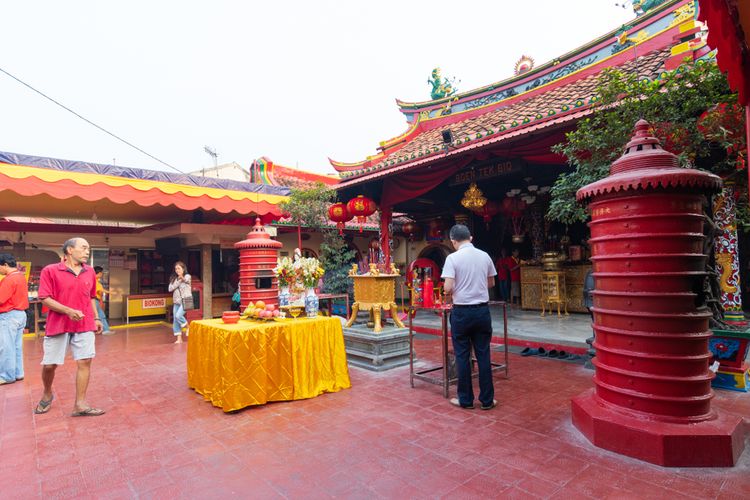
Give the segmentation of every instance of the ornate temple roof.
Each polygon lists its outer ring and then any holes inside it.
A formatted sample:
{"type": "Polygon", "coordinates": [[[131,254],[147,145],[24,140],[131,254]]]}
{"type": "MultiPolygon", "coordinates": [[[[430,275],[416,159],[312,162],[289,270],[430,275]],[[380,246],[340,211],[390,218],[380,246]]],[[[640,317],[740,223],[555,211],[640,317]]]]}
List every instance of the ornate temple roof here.
{"type": "Polygon", "coordinates": [[[262,157],[252,162],[250,169],[250,182],[262,185],[292,187],[297,188],[315,184],[319,182],[329,186],[337,184],[341,181],[330,174],[321,174],[295,168],[280,165],[275,163],[267,157],[262,157]]]}
{"type": "MultiPolygon", "coordinates": [[[[442,159],[446,156],[496,143],[551,126],[579,119],[589,113],[597,98],[595,94],[599,74],[606,68],[617,67],[624,71],[637,73],[640,78],[659,79],[665,70],[665,62],[676,56],[673,47],[679,42],[680,26],[696,17],[696,3],[692,0],[673,0],[634,20],[623,38],[621,30],[615,30],[578,49],[545,64],[501,82],[439,100],[419,103],[397,102],[407,119],[408,129],[397,137],[380,143],[379,153],[356,163],[331,162],[343,181],[340,188],[442,159]],[[443,132],[449,130],[451,142],[446,145],[443,132]]],[[[534,159],[540,163],[563,163],[563,159],[554,155],[548,151],[534,159]]],[[[699,39],[689,42],[689,49],[695,51],[702,47],[706,53],[705,41],[699,39]]]]}

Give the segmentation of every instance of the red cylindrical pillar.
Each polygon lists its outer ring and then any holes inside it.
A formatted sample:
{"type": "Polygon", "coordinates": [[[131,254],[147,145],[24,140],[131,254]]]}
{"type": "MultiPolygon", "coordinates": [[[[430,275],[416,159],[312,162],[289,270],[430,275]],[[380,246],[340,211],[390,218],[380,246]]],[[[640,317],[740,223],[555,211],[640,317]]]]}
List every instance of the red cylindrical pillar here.
{"type": "Polygon", "coordinates": [[[595,389],[573,399],[573,422],[597,446],[662,465],[677,466],[725,466],[734,464],[742,449],[740,417],[716,414],[711,408],[713,374],[709,370],[710,352],[708,348],[710,312],[703,301],[706,257],[703,252],[703,209],[707,195],[721,189],[721,178],[706,172],[679,168],[676,156],[662,149],[657,139],[649,134],[649,123],[640,119],[624,154],[611,165],[610,176],[577,191],[578,200],[590,203],[591,249],[595,283],[593,312],[595,337],[595,389]]]}
{"type": "Polygon", "coordinates": [[[241,302],[241,310],[245,309],[250,303],[254,303],[260,300],[268,304],[278,304],[278,281],[272,270],[277,265],[278,255],[278,250],[282,247],[282,243],[272,239],[261,223],[260,218],[256,218],[255,225],[247,235],[246,239],[234,244],[235,248],[239,249],[240,259],[239,269],[240,277],[239,281],[241,302]]]}

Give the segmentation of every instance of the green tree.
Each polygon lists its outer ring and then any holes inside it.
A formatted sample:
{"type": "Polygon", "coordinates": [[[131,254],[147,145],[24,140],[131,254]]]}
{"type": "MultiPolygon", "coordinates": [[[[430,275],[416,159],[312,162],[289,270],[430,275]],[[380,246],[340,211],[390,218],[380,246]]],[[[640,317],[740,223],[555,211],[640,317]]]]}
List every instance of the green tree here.
{"type": "Polygon", "coordinates": [[[615,69],[605,70],[600,77],[597,89],[598,98],[592,115],[578,122],[576,130],[566,134],[566,141],[553,147],[553,151],[564,155],[575,171],[559,176],[551,191],[551,202],[546,218],[568,224],[588,220],[587,212],[574,200],[577,189],[608,175],[611,163],[618,158],[632,135],[635,122],[642,118],[650,122],[656,135],[664,147],[678,155],[681,166],[702,168],[726,177],[733,176],[738,183],[747,186],[743,175],[737,175],[738,156],[734,154],[722,154],[734,137],[725,134],[723,139],[716,134],[708,140],[704,131],[698,127],[701,113],[720,103],[736,106],[737,96],[731,92],[725,77],[713,62],[698,61],[681,66],[678,70],[664,74],[658,82],[639,78],[636,74],[615,69]]]}
{"type": "Polygon", "coordinates": [[[316,230],[321,230],[327,226],[327,208],[335,199],[336,193],[320,182],[318,182],[311,186],[297,187],[292,188],[287,202],[280,203],[280,208],[285,212],[289,214],[289,218],[293,224],[302,226],[316,230]]]}
{"type": "Polygon", "coordinates": [[[280,205],[283,211],[287,212],[292,223],[322,233],[323,239],[320,248],[320,261],[326,272],[323,279],[323,291],[327,293],[347,293],[349,285],[348,272],[357,252],[350,249],[343,236],[339,235],[337,230],[330,225],[327,216],[327,209],[336,198],[336,192],[320,182],[314,185],[296,188],[292,188],[288,201],[280,205]]]}

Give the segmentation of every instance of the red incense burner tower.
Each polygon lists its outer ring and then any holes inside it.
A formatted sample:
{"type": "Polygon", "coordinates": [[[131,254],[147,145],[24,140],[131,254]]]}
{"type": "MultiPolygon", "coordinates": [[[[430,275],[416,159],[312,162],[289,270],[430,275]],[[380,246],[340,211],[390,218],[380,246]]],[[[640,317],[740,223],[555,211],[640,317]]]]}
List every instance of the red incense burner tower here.
{"type": "Polygon", "coordinates": [[[277,265],[278,255],[278,250],[282,247],[282,243],[272,239],[261,223],[260,218],[256,218],[255,224],[244,240],[233,245],[239,250],[240,258],[239,272],[240,276],[239,282],[241,299],[241,311],[245,309],[249,304],[261,300],[267,304],[278,304],[278,281],[272,270],[277,265]]]}
{"type": "Polygon", "coordinates": [[[657,138],[649,136],[649,123],[640,119],[622,157],[612,163],[609,177],[583,187],[577,193],[578,200],[589,203],[591,214],[591,248],[595,283],[593,312],[596,350],[594,388],[574,398],[572,402],[573,424],[596,446],[664,466],[734,466],[744,446],[742,419],[738,416],[717,412],[711,408],[713,373],[709,370],[710,352],[708,347],[710,310],[704,306],[702,294],[706,260],[704,253],[703,208],[705,195],[721,190],[721,179],[715,175],[697,170],[679,168],[676,156],[662,149],[657,138]]]}

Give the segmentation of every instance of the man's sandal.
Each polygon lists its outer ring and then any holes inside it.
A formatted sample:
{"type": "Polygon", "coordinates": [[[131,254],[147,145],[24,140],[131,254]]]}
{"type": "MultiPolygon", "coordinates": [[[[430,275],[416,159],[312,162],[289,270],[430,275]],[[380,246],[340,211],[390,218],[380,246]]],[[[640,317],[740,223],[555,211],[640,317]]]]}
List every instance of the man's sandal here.
{"type": "Polygon", "coordinates": [[[54,395],[53,395],[50,400],[46,401],[43,399],[40,400],[37,406],[34,410],[35,415],[36,414],[42,414],[46,413],[50,410],[52,402],[54,399],[54,395]]]}
{"type": "Polygon", "coordinates": [[[91,416],[99,416],[104,414],[105,410],[89,407],[88,409],[75,411],[70,415],[74,417],[91,416]]]}

